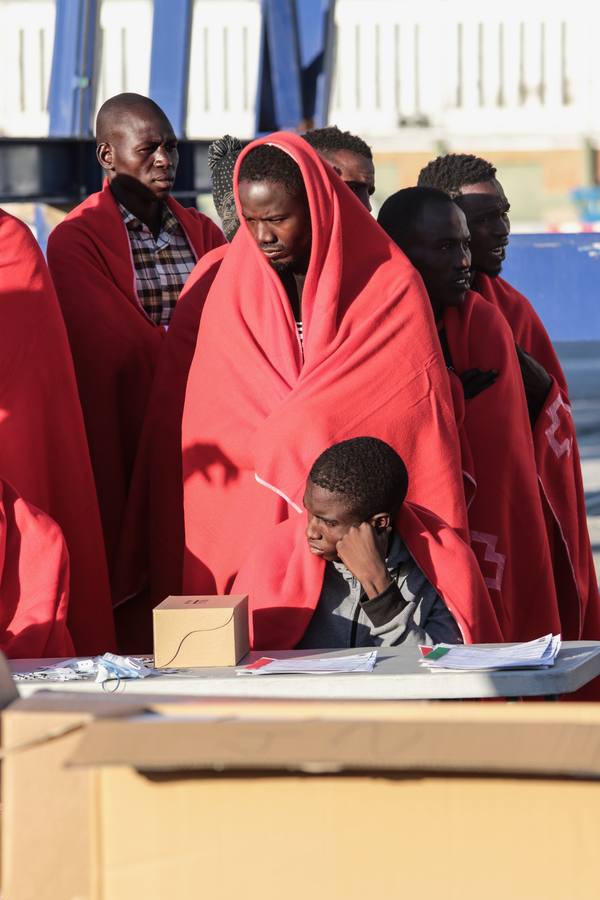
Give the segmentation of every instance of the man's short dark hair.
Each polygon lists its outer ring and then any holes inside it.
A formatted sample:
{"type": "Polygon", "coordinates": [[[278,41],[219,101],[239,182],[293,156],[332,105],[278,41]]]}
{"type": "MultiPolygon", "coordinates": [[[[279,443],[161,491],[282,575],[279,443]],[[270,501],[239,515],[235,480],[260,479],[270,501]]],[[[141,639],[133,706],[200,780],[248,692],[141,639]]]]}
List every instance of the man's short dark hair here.
{"type": "Polygon", "coordinates": [[[288,153],[274,146],[266,144],[261,144],[249,151],[242,161],[239,171],[238,180],[242,181],[261,182],[265,181],[282,184],[290,194],[297,196],[305,193],[305,188],[301,172],[297,164],[288,153]]]}
{"type": "Polygon", "coordinates": [[[377,513],[388,512],[395,516],[404,501],[408,487],[408,475],[403,460],[393,448],[383,441],[373,437],[358,437],[335,444],[321,454],[313,465],[308,477],[313,483],[329,491],[344,495],[347,499],[349,509],[362,521],[366,521],[377,513]]]}
{"type": "Polygon", "coordinates": [[[390,196],[383,204],[379,212],[377,221],[395,243],[402,248],[409,242],[413,228],[428,207],[446,207],[454,202],[449,195],[438,189],[427,187],[410,187],[399,191],[390,196]]]}
{"type": "Polygon", "coordinates": [[[423,168],[419,174],[417,183],[419,187],[430,187],[439,189],[454,198],[460,195],[462,186],[491,181],[496,178],[496,168],[490,163],[482,158],[469,154],[449,154],[435,158],[423,168]]]}
{"type": "Polygon", "coordinates": [[[347,131],[342,131],[336,126],[329,126],[305,133],[301,136],[318,152],[324,154],[336,152],[342,150],[348,151],[372,160],[373,156],[371,148],[363,139],[347,131]]]}

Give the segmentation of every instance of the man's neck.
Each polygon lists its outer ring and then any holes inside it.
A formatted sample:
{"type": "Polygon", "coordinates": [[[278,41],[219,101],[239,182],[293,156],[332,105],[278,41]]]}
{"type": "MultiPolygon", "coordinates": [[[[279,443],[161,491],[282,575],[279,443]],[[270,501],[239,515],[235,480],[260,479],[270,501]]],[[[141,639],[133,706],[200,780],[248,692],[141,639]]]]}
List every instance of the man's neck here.
{"type": "Polygon", "coordinates": [[[480,270],[475,270],[473,275],[472,282],[472,286],[474,287],[479,279],[483,276],[485,276],[493,281],[500,277],[501,271],[496,272],[494,274],[480,270]]]}
{"type": "Polygon", "coordinates": [[[286,291],[295,320],[302,321],[302,296],[306,273],[296,273],[291,271],[287,271],[280,274],[281,281],[286,291]]]}
{"type": "Polygon", "coordinates": [[[444,304],[438,303],[431,301],[431,304],[434,317],[436,323],[440,323],[442,321],[444,313],[444,308],[445,308],[444,304]]]}
{"type": "Polygon", "coordinates": [[[119,203],[121,204],[131,213],[148,227],[155,237],[159,235],[162,222],[163,210],[163,202],[157,199],[153,199],[147,200],[125,190],[117,183],[113,181],[110,185],[111,191],[119,203]]]}

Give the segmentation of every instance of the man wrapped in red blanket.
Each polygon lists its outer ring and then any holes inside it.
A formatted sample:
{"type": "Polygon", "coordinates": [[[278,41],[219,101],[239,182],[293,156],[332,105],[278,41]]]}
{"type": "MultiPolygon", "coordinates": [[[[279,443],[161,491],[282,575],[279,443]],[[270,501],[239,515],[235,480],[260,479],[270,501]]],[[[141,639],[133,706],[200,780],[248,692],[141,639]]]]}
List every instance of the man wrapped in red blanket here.
{"type": "MultiPolygon", "coordinates": [[[[386,200],[379,213],[379,221],[417,267],[424,280],[439,329],[441,342],[453,385],[457,422],[462,434],[463,468],[474,490],[468,508],[471,544],[476,554],[506,640],[529,640],[547,632],[560,633],[561,621],[543,509],[539,490],[535,457],[521,373],[511,330],[503,316],[475,292],[470,291],[470,237],[464,214],[446,193],[430,188],[415,187],[399,191],[386,200]]],[[[566,639],[578,636],[562,626],[566,639]]]]}
{"type": "Polygon", "coordinates": [[[547,525],[556,589],[560,603],[563,634],[597,640],[600,636],[600,598],[587,527],[585,500],[575,429],[568,400],[566,379],[546,330],[529,301],[500,276],[510,230],[509,203],[497,178],[495,167],[485,160],[471,155],[450,154],[431,161],[419,174],[419,185],[438,188],[449,194],[465,213],[471,237],[472,263],[475,277],[474,288],[501,312],[510,325],[517,348],[532,426],[537,469],[547,525]]]}
{"type": "MultiPolygon", "coordinates": [[[[48,245],[48,261],[69,334],[101,512],[109,571],[113,577],[132,471],[154,371],[170,317],[183,286],[196,261],[208,251],[225,242],[222,233],[210,219],[193,209],[184,208],[170,196],[178,163],[177,141],[170,123],[160,108],[146,97],[124,93],[105,102],[97,118],[97,155],[107,179],[103,190],[90,196],[70,213],[51,233],[48,245]]],[[[123,599],[115,591],[114,602],[123,599]]]]}
{"type": "MultiPolygon", "coordinates": [[[[241,566],[256,553],[256,542],[270,542],[271,527],[291,518],[294,536],[303,527],[302,502],[307,474],[316,456],[339,439],[368,434],[386,441],[405,458],[411,475],[410,499],[431,509],[466,534],[466,515],[460,465],[460,451],[449,386],[431,311],[420,277],[336,174],[302,139],[282,132],[253,143],[239,156],[235,180],[236,200],[242,224],[220,266],[206,299],[187,387],[182,430],[185,528],[184,592],[229,592],[241,566]]],[[[295,537],[280,561],[272,561],[277,570],[291,552],[295,537]]]]}
{"type": "MultiPolygon", "coordinates": [[[[142,628],[147,634],[151,645],[151,608],[168,595],[181,593],[183,550],[183,492],[181,446],[181,425],[188,374],[194,354],[201,315],[206,298],[228,245],[223,245],[208,253],[198,261],[187,281],[174,310],[156,371],[137,454],[114,584],[119,597],[124,599],[137,596],[134,629],[139,634],[142,628]],[[142,597],[139,591],[147,586],[142,597]]],[[[227,239],[232,240],[239,226],[233,192],[233,176],[236,160],[244,146],[239,140],[226,134],[208,147],[208,164],[211,171],[212,197],[227,239]]]]}
{"type": "MultiPolygon", "coordinates": [[[[67,335],[52,282],[41,251],[28,226],[0,210],[0,477],[12,485],[19,496],[50,516],[62,530],[70,559],[70,588],[69,627],[77,652],[81,654],[101,653],[114,648],[114,628],[100,519],[84,426],[67,335]]],[[[40,575],[44,572],[45,561],[40,559],[40,575]]]]}

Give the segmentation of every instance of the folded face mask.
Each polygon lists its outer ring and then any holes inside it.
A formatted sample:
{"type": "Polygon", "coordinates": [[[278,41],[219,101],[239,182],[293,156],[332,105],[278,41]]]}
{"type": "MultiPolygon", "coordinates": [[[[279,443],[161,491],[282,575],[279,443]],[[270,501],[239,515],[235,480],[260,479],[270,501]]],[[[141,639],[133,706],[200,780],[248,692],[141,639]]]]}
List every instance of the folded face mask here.
{"type": "Polygon", "coordinates": [[[16,680],[30,680],[42,678],[51,681],[93,680],[99,683],[114,680],[142,678],[155,674],[155,670],[144,665],[141,661],[131,657],[119,656],[110,652],[103,655],[91,658],[71,659],[27,673],[20,673],[16,676],[16,680]]]}
{"type": "Polygon", "coordinates": [[[113,679],[144,678],[153,674],[153,670],[147,667],[140,662],[130,657],[119,656],[111,653],[105,653],[103,656],[94,658],[95,668],[95,682],[102,682],[113,679]]]}

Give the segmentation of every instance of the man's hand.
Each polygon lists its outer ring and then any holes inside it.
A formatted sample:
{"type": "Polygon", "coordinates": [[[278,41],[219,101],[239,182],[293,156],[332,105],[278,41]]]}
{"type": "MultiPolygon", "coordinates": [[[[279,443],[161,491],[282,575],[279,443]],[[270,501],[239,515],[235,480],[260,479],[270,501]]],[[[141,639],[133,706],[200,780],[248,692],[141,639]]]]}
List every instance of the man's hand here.
{"type": "Polygon", "coordinates": [[[365,522],[357,526],[352,526],[345,536],[337,543],[336,547],[339,558],[354,576],[358,579],[370,600],[385,591],[392,581],[385,565],[383,554],[383,542],[387,543],[390,529],[386,529],[380,536],[369,523],[365,522]]]}
{"type": "Polygon", "coordinates": [[[520,366],[528,407],[530,421],[533,428],[552,386],[552,379],[540,363],[515,343],[516,351],[520,366]]]}
{"type": "Polygon", "coordinates": [[[494,384],[498,376],[498,370],[492,369],[493,370],[484,371],[477,368],[473,368],[459,374],[459,377],[463,386],[463,390],[465,399],[471,399],[490,387],[494,384]]]}

